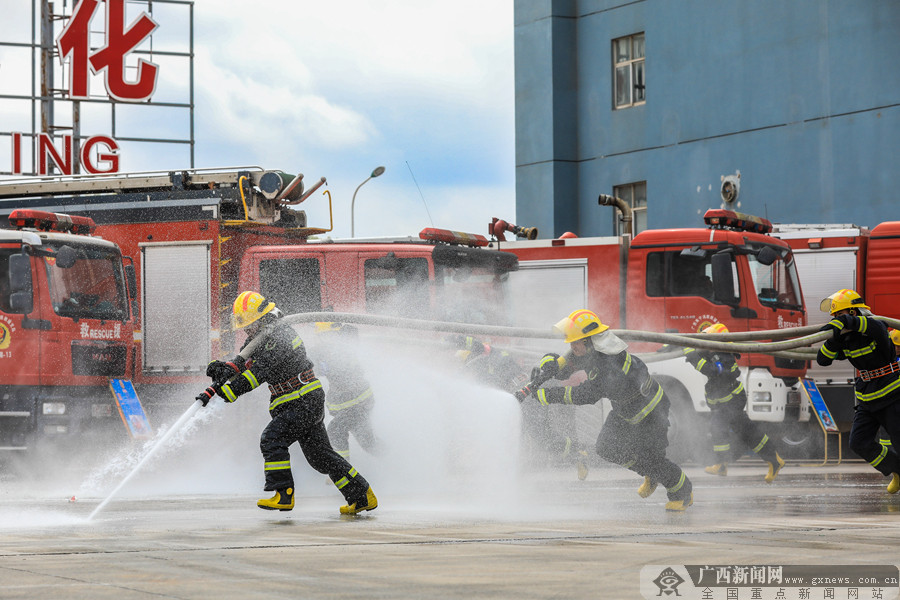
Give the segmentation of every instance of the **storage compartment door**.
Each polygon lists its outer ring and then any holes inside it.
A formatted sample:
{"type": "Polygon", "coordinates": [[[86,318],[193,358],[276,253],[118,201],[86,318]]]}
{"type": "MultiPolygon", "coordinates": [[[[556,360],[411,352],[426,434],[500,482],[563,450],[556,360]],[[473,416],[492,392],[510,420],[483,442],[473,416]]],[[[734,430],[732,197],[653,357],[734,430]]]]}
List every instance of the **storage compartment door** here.
{"type": "Polygon", "coordinates": [[[143,368],[145,372],[202,372],[210,361],[211,287],[210,242],[145,245],[141,245],[142,289],[143,368]]]}

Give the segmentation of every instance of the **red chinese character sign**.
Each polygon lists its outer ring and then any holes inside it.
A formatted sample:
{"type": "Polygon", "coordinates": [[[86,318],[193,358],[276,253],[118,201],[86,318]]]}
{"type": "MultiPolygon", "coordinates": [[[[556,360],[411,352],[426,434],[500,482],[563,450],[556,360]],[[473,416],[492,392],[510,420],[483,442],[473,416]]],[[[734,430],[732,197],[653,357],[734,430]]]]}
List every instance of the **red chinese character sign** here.
{"type": "Polygon", "coordinates": [[[140,58],[137,64],[137,77],[135,81],[127,81],[125,75],[125,57],[146,39],[159,25],[145,12],[125,27],[125,0],[105,0],[106,10],[105,45],[92,52],[90,48],[90,24],[101,0],[80,0],[66,25],[57,39],[60,60],[64,63],[68,56],[70,63],[69,93],[72,98],[85,99],[89,97],[89,67],[94,74],[103,73],[107,93],[111,98],[121,101],[143,101],[149,99],[155,90],[159,66],[140,58]]]}

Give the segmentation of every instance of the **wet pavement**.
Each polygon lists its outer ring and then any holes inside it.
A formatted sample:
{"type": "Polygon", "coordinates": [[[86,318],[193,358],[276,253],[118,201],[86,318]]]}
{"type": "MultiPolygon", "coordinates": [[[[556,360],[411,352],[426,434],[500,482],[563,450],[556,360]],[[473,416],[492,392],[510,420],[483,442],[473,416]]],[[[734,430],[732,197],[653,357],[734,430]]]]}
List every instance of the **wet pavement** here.
{"type": "Polygon", "coordinates": [[[849,565],[897,564],[895,544],[900,534],[900,497],[885,493],[887,480],[863,463],[817,468],[788,465],[772,486],[763,483],[764,465],[752,461],[730,468],[728,477],[711,476],[688,466],[687,471],[694,482],[694,505],[684,513],[666,513],[664,489],[644,501],[635,494],[641,478],[618,468],[595,464],[586,481],[577,480],[574,469],[554,468],[523,474],[515,490],[493,490],[479,498],[470,491],[454,496],[451,486],[439,494],[397,486],[375,487],[380,503],[378,509],[358,517],[339,517],[340,496],[317,481],[297,492],[297,507],[292,512],[266,512],[255,508],[256,494],[175,495],[116,498],[90,522],[87,517],[103,498],[23,497],[9,491],[17,482],[4,481],[0,500],[0,598],[181,598],[641,598],[640,573],[645,565],[849,565]]]}

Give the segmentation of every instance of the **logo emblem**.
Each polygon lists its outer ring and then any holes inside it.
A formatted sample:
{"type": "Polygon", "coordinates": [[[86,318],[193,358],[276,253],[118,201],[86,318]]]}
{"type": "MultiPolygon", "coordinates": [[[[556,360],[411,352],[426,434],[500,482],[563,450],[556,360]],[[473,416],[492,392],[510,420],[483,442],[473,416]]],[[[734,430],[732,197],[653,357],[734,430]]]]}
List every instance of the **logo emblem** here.
{"type": "Polygon", "coordinates": [[[659,593],[657,596],[669,595],[680,596],[680,594],[676,589],[680,584],[684,582],[684,579],[675,572],[672,568],[668,567],[662,571],[659,575],[653,582],[659,589],[659,593]]]}
{"type": "Polygon", "coordinates": [[[9,329],[5,323],[0,323],[0,350],[3,350],[9,347],[11,343],[11,333],[9,329]]]}

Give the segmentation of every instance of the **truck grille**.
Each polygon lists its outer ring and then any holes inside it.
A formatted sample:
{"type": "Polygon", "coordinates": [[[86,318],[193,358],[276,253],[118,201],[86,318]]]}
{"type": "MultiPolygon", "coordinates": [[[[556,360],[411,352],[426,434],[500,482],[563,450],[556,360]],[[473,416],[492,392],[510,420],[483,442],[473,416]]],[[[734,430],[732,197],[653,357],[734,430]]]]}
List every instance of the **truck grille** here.
{"type": "Polygon", "coordinates": [[[74,341],[72,345],[72,370],[74,375],[87,376],[120,377],[124,376],[126,368],[126,349],[124,345],[98,341],[74,341]]]}

